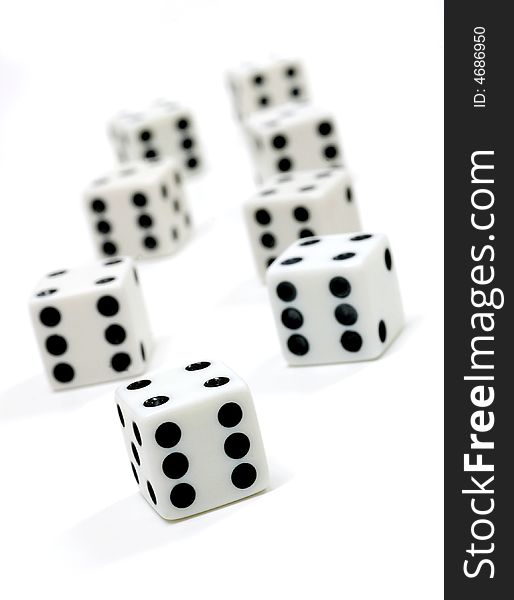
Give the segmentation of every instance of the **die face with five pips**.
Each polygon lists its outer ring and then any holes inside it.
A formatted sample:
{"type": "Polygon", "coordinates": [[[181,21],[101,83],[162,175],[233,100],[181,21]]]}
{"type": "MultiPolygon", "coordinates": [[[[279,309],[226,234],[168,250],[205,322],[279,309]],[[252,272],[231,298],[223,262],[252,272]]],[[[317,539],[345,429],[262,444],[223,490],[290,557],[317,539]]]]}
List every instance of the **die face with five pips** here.
{"type": "Polygon", "coordinates": [[[96,262],[84,267],[54,271],[42,278],[30,298],[29,307],[40,352],[50,385],[55,389],[63,389],[133,376],[144,372],[153,345],[146,310],[137,272],[133,260],[127,257],[119,257],[96,262]]]}
{"type": "Polygon", "coordinates": [[[387,236],[381,234],[355,233],[312,237],[294,243],[273,262],[266,275],[268,290],[282,351],[287,362],[292,365],[302,365],[369,360],[380,356],[403,328],[404,318],[395,265],[387,236]]]}
{"type": "Polygon", "coordinates": [[[258,422],[250,392],[243,380],[221,362],[201,361],[121,386],[116,391],[117,410],[133,474],[144,497],[163,518],[173,520],[193,515],[247,497],[265,489],[268,484],[268,470],[258,422]]]}

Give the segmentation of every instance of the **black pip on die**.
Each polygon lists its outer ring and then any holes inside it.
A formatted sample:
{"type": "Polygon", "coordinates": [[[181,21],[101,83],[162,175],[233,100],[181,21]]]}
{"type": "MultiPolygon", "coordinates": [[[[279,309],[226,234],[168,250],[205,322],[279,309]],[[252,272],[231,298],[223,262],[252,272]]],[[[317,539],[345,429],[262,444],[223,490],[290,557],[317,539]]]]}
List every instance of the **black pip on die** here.
{"type": "Polygon", "coordinates": [[[292,101],[307,100],[309,95],[304,73],[304,67],[298,59],[273,58],[259,63],[246,63],[236,68],[231,69],[227,74],[227,79],[237,117],[242,121],[252,114],[263,109],[277,106],[292,101]]]}
{"type": "Polygon", "coordinates": [[[369,360],[380,356],[402,329],[404,317],[394,262],[387,236],[380,234],[355,234],[312,237],[296,242],[280,255],[267,271],[266,278],[272,307],[283,353],[290,365],[301,365],[369,360]]]}
{"type": "Polygon", "coordinates": [[[122,257],[102,261],[82,268],[55,271],[45,276],[39,283],[30,300],[30,311],[37,340],[45,369],[51,386],[57,390],[138,375],[146,369],[146,362],[152,347],[152,342],[146,310],[136,270],[131,258],[122,257]]]}
{"type": "Polygon", "coordinates": [[[257,269],[263,278],[266,268],[295,240],[316,235],[360,231],[360,221],[351,178],[346,170],[336,167],[279,175],[269,179],[245,205],[244,209],[247,228],[257,269]]]}
{"type": "Polygon", "coordinates": [[[200,170],[203,163],[202,154],[194,120],[190,111],[176,103],[165,100],[158,100],[143,112],[123,112],[113,119],[109,126],[108,133],[120,162],[139,160],[150,160],[167,156],[174,157],[185,174],[192,174],[200,170]]]}
{"type": "Polygon", "coordinates": [[[278,173],[320,168],[336,164],[342,164],[341,149],[333,116],[326,111],[304,103],[290,103],[280,107],[257,113],[246,120],[246,133],[256,172],[257,180],[261,182],[278,173]]]}
{"type": "Polygon", "coordinates": [[[134,477],[144,497],[163,518],[173,520],[193,515],[243,498],[263,490],[268,486],[268,469],[256,414],[248,387],[236,374],[220,362],[198,362],[119,387],[116,392],[117,410],[134,477]]]}
{"type": "Polygon", "coordinates": [[[192,223],[186,195],[182,183],[182,177],[174,159],[167,158],[163,160],[130,163],[94,181],[85,191],[84,198],[86,211],[97,247],[100,253],[106,256],[127,255],[140,258],[171,254],[179,249],[189,237],[192,223]]]}

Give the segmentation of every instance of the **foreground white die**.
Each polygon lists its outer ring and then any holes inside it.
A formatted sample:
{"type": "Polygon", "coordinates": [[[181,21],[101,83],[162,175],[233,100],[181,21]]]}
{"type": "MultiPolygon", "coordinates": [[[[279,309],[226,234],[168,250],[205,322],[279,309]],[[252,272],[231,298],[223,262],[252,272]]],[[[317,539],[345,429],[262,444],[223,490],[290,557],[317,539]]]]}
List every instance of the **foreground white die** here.
{"type": "Polygon", "coordinates": [[[326,111],[305,103],[290,103],[274,109],[266,110],[249,117],[246,123],[246,133],[256,172],[257,180],[261,182],[278,173],[313,169],[342,164],[342,153],[333,116],[326,111]]]}
{"type": "Polygon", "coordinates": [[[116,392],[117,409],[134,476],[143,495],[154,509],[165,519],[179,519],[230,503],[261,491],[268,486],[268,469],[258,423],[250,392],[243,380],[221,362],[198,362],[119,387],[116,392]]]}
{"type": "Polygon", "coordinates": [[[236,68],[229,70],[227,74],[227,79],[231,93],[235,112],[238,118],[242,121],[252,114],[261,110],[297,100],[306,100],[310,97],[304,73],[304,68],[300,61],[296,59],[274,58],[256,63],[246,63],[236,68]]]}
{"type": "Polygon", "coordinates": [[[245,219],[255,261],[259,275],[263,278],[267,268],[281,252],[297,239],[319,235],[347,232],[355,232],[360,230],[360,221],[350,174],[342,168],[325,168],[311,171],[304,171],[275,176],[268,180],[244,206],[245,219]]]}
{"type": "Polygon", "coordinates": [[[283,353],[290,365],[302,365],[366,360],[378,357],[392,342],[403,326],[404,318],[398,283],[388,239],[383,234],[359,234],[355,233],[308,238],[292,244],[268,269],[266,278],[272,307],[283,353]]]}
{"type": "Polygon", "coordinates": [[[138,161],[119,168],[94,181],[85,191],[84,200],[86,211],[97,247],[100,253],[106,256],[127,255],[139,258],[152,257],[171,254],[179,249],[190,236],[192,222],[186,195],[182,185],[181,175],[174,159],[167,158],[150,162],[138,161]]]}
{"type": "Polygon", "coordinates": [[[109,125],[108,133],[116,153],[120,162],[139,160],[149,160],[166,156],[174,157],[184,173],[191,174],[199,171],[203,163],[203,157],[194,120],[190,111],[176,103],[165,100],[158,100],[147,109],[140,112],[123,112],[113,118],[109,125]]]}
{"type": "Polygon", "coordinates": [[[49,382],[54,389],[68,388],[138,375],[145,370],[152,343],[147,315],[136,270],[132,259],[124,257],[101,261],[87,267],[55,271],[44,277],[39,283],[30,299],[30,313],[43,362],[49,382]]]}

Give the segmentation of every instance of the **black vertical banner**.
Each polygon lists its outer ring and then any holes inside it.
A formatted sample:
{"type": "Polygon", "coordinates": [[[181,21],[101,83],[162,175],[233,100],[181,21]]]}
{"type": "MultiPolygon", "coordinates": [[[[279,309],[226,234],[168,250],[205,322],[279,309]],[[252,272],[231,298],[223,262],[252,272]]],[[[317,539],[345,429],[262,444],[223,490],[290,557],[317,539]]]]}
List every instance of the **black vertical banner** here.
{"type": "Polygon", "coordinates": [[[514,392],[509,381],[514,375],[514,327],[511,303],[514,275],[514,108],[512,70],[513,54],[512,4],[503,0],[468,0],[464,2],[446,2],[445,11],[445,598],[494,600],[514,597],[514,392]]]}

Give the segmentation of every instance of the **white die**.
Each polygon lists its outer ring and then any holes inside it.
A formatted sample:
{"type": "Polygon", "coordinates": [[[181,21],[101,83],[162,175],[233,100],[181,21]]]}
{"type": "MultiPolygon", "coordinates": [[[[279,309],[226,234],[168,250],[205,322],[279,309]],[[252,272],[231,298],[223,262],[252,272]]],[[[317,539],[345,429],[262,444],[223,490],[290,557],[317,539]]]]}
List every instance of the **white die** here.
{"type": "Polygon", "coordinates": [[[280,107],[257,113],[246,120],[246,132],[248,144],[252,155],[258,181],[262,182],[277,173],[307,170],[342,164],[342,153],[333,116],[326,111],[304,103],[290,103],[280,107]]]}
{"type": "Polygon", "coordinates": [[[172,158],[147,162],[140,161],[128,164],[94,181],[83,194],[86,212],[99,253],[106,256],[127,255],[139,258],[151,257],[170,254],[178,250],[190,236],[191,226],[191,216],[179,169],[172,158]]]}
{"type": "Polygon", "coordinates": [[[250,392],[244,381],[225,365],[218,362],[198,362],[119,387],[116,392],[117,409],[134,476],[143,495],[154,509],[165,519],[179,519],[236,501],[265,489],[268,484],[268,469],[258,423],[250,392]]]}
{"type": "Polygon", "coordinates": [[[152,340],[145,306],[133,260],[127,256],[101,261],[84,267],[51,272],[40,281],[30,299],[29,308],[39,348],[50,385],[55,389],[62,389],[139,375],[146,369],[146,363],[152,348],[152,340]]]}
{"type": "Polygon", "coordinates": [[[232,96],[232,100],[237,117],[242,121],[252,114],[267,108],[278,106],[293,101],[306,100],[310,97],[304,73],[304,67],[298,59],[273,58],[257,63],[246,63],[236,68],[229,70],[227,74],[227,79],[232,96]]]}
{"type": "Polygon", "coordinates": [[[108,129],[108,133],[116,153],[120,162],[139,160],[148,160],[169,156],[174,157],[185,174],[192,174],[201,170],[203,163],[203,157],[193,117],[190,111],[176,103],[165,100],[157,100],[148,109],[140,112],[122,112],[111,120],[108,129]]]}
{"type": "Polygon", "coordinates": [[[292,244],[267,270],[268,291],[284,357],[290,365],[303,365],[368,360],[380,356],[401,330],[404,319],[399,287],[388,239],[383,234],[360,234],[356,233],[308,238],[292,244]]]}
{"type": "Polygon", "coordinates": [[[359,231],[361,226],[350,175],[346,170],[339,168],[326,168],[310,171],[304,171],[274,176],[258,189],[257,193],[244,206],[245,219],[257,270],[263,279],[267,268],[279,254],[297,239],[317,235],[359,231]]]}

